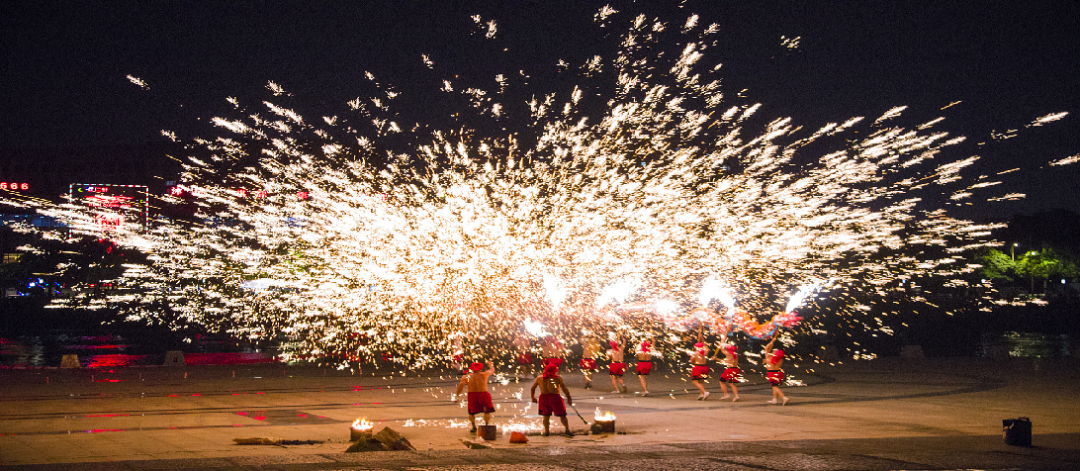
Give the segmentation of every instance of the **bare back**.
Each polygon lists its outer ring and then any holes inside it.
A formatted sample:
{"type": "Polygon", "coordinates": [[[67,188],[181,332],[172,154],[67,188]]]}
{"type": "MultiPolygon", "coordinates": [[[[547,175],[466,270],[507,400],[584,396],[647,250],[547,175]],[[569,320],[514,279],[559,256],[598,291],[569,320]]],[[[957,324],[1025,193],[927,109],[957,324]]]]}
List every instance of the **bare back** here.
{"type": "Polygon", "coordinates": [[[738,356],[729,352],[726,348],[722,350],[724,354],[724,359],[723,363],[728,367],[732,367],[733,368],[738,367],[738,356]]]}
{"type": "Polygon", "coordinates": [[[488,378],[493,373],[486,371],[474,371],[462,378],[462,383],[466,383],[468,392],[486,392],[488,389],[488,378]]]}
{"type": "Polygon", "coordinates": [[[690,359],[691,364],[696,365],[703,365],[707,364],[707,354],[706,356],[707,351],[704,353],[696,351],[691,354],[690,359]]]}
{"type": "Polygon", "coordinates": [[[540,375],[533,383],[538,386],[542,394],[559,394],[560,390],[565,391],[566,387],[564,382],[560,375],[552,378],[546,378],[540,375]]]}
{"type": "Polygon", "coordinates": [[[777,360],[777,355],[771,352],[768,352],[766,358],[766,369],[769,371],[778,371],[782,369],[783,359],[782,357],[777,360]]]}
{"type": "Polygon", "coordinates": [[[617,349],[611,349],[606,352],[610,358],[612,362],[618,363],[622,363],[624,360],[624,353],[621,347],[617,349]]]}

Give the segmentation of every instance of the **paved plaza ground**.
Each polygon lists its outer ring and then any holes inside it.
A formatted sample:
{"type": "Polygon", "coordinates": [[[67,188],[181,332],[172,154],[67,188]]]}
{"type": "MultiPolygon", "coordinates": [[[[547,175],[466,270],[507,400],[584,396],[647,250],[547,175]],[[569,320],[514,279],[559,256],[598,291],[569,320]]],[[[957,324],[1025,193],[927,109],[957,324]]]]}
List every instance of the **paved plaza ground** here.
{"type": "Polygon", "coordinates": [[[626,375],[629,394],[612,394],[606,374],[598,375],[597,388],[585,391],[578,372],[564,373],[579,411],[591,423],[596,409],[617,414],[617,435],[587,435],[587,425],[570,410],[574,438],[538,435],[536,407],[528,402],[530,380],[507,375],[492,383],[501,435],[490,450],[465,449],[460,440],[470,438],[462,405],[449,400],[458,376],[441,372],[340,371],[267,364],[259,365],[0,370],[0,467],[14,469],[515,469],[570,470],[693,469],[824,469],[1080,469],[1080,409],[1077,405],[1080,366],[1072,361],[941,359],[914,361],[888,358],[843,364],[790,366],[787,370],[802,385],[784,388],[792,400],[787,406],[768,405],[769,388],[761,373],[748,364],[740,402],[720,402],[717,383],[708,384],[714,395],[702,403],[683,372],[664,368],[650,376],[650,395],[642,398],[636,376],[626,375]],[[360,416],[406,435],[417,450],[348,454],[350,423],[360,416]],[[1033,448],[1004,445],[1001,420],[1023,416],[1033,421],[1033,448]],[[234,437],[267,437],[316,443],[273,446],[236,446],[234,437]],[[509,444],[506,432],[513,428],[528,431],[529,444],[509,444]]]}

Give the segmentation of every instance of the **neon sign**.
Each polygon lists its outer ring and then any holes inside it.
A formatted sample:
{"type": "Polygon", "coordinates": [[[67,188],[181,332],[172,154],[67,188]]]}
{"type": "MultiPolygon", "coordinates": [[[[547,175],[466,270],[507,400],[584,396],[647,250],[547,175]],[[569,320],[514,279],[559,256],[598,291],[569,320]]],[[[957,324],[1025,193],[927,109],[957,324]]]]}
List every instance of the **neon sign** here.
{"type": "Polygon", "coordinates": [[[93,222],[93,228],[102,233],[116,232],[121,230],[137,232],[146,230],[148,205],[148,187],[140,185],[87,184],[76,183],[69,186],[69,201],[75,205],[82,207],[86,216],[93,222]]]}
{"type": "Polygon", "coordinates": [[[24,182],[0,182],[0,190],[11,190],[24,191],[29,190],[29,184],[24,182]]]}
{"type": "MultiPolygon", "coordinates": [[[[170,196],[178,196],[191,195],[197,197],[203,197],[207,195],[207,189],[199,187],[191,187],[189,188],[177,186],[168,187],[170,196]]],[[[267,190],[250,191],[244,188],[226,190],[238,198],[245,198],[252,196],[256,199],[264,199],[268,198],[269,194],[267,190]]],[[[294,194],[297,199],[304,200],[311,198],[310,193],[306,191],[299,191],[294,194]]]]}

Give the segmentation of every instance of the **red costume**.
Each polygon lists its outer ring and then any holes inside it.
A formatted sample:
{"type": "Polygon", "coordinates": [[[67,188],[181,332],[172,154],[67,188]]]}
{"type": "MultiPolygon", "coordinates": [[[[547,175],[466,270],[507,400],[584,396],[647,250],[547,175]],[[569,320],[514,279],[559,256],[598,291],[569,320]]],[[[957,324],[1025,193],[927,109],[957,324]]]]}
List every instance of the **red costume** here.
{"type": "Polygon", "coordinates": [[[481,413],[494,413],[495,410],[490,393],[485,391],[486,392],[468,392],[467,401],[469,414],[473,415],[481,413]]]}
{"type": "Polygon", "coordinates": [[[707,378],[709,374],[710,370],[708,366],[704,365],[694,365],[691,374],[692,380],[701,380],[707,378]]]}
{"type": "Polygon", "coordinates": [[[517,356],[517,360],[520,365],[530,365],[533,363],[534,359],[532,354],[527,352],[523,352],[525,353],[521,353],[517,356]]]}
{"type": "Polygon", "coordinates": [[[597,370],[596,360],[592,358],[584,358],[580,360],[579,366],[584,370],[597,370]]]}
{"type": "Polygon", "coordinates": [[[564,402],[562,396],[559,394],[541,394],[538,399],[539,413],[542,416],[548,416],[553,415],[562,417],[567,415],[564,402]]]}
{"type": "Polygon", "coordinates": [[[778,386],[783,383],[786,377],[785,373],[781,370],[777,370],[773,371],[767,371],[767,378],[769,382],[772,386],[778,386]]]}
{"type": "Polygon", "coordinates": [[[624,375],[625,371],[625,364],[621,362],[614,362],[609,365],[609,375],[614,376],[620,377],[624,375]]]}
{"type": "Polygon", "coordinates": [[[652,367],[652,361],[638,361],[636,365],[636,373],[639,375],[649,375],[651,371],[652,367]]]}
{"type": "Polygon", "coordinates": [[[740,368],[736,367],[726,367],[721,376],[720,380],[724,382],[733,383],[741,382],[742,381],[740,368]]]}

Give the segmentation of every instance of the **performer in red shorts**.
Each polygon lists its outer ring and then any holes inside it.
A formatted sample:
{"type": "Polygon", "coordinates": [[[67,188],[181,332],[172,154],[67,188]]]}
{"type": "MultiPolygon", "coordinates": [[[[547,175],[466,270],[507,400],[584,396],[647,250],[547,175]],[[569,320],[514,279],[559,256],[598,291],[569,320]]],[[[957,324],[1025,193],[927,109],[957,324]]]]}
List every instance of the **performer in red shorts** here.
{"type": "Polygon", "coordinates": [[[623,378],[625,371],[624,355],[621,335],[617,340],[609,341],[610,349],[607,353],[611,361],[609,368],[609,373],[614,390],[611,392],[614,394],[625,393],[627,389],[624,383],[623,378]]]}
{"type": "Polygon", "coordinates": [[[650,373],[652,369],[652,346],[655,342],[654,338],[649,339],[641,342],[640,347],[637,353],[636,374],[637,372],[643,391],[641,396],[648,396],[649,392],[647,389],[647,382],[646,378],[650,373]]]}
{"type": "Polygon", "coordinates": [[[742,381],[741,371],[738,365],[737,349],[735,345],[726,343],[726,333],[721,335],[720,347],[712,358],[716,360],[716,355],[722,352],[724,356],[722,363],[725,367],[720,378],[720,384],[723,394],[721,400],[732,397],[728,392],[727,387],[729,382],[734,396],[731,402],[736,402],[740,399],[736,384],[742,381]]]}
{"type": "Polygon", "coordinates": [[[711,394],[705,388],[703,382],[708,376],[710,371],[707,365],[707,348],[703,342],[703,333],[699,329],[698,336],[698,341],[695,345],[690,357],[690,362],[692,366],[691,373],[691,379],[693,384],[698,388],[700,392],[696,400],[705,400],[711,394]]]}
{"type": "Polygon", "coordinates": [[[495,410],[491,396],[487,389],[488,378],[495,372],[493,362],[487,371],[481,371],[484,367],[483,363],[472,363],[469,368],[469,373],[462,377],[452,401],[459,397],[463,389],[468,386],[467,404],[472,433],[476,433],[476,414],[484,413],[484,425],[491,425],[491,415],[495,410]]]}
{"type": "Polygon", "coordinates": [[[543,418],[544,431],[543,435],[547,437],[550,433],[550,421],[551,415],[558,416],[564,427],[566,435],[572,437],[574,433],[570,431],[566,413],[565,405],[562,398],[559,394],[560,390],[566,395],[566,404],[573,405],[571,396],[562,378],[558,374],[558,367],[550,364],[545,367],[544,374],[535,380],[531,388],[531,398],[534,403],[538,403],[539,413],[543,418]],[[539,400],[536,395],[536,390],[539,386],[541,393],[539,400]]]}
{"type": "Polygon", "coordinates": [[[773,350],[773,345],[780,333],[778,330],[765,348],[765,355],[764,359],[767,370],[767,378],[772,388],[773,399],[767,402],[771,404],[779,403],[786,406],[789,400],[780,389],[779,385],[783,383],[786,377],[782,369],[782,365],[784,357],[784,352],[780,349],[773,350]]]}
{"type": "Polygon", "coordinates": [[[596,359],[601,352],[600,342],[594,336],[589,336],[582,339],[583,357],[580,361],[579,365],[582,371],[584,379],[584,389],[591,389],[591,381],[593,372],[597,370],[597,366],[596,359]]]}

